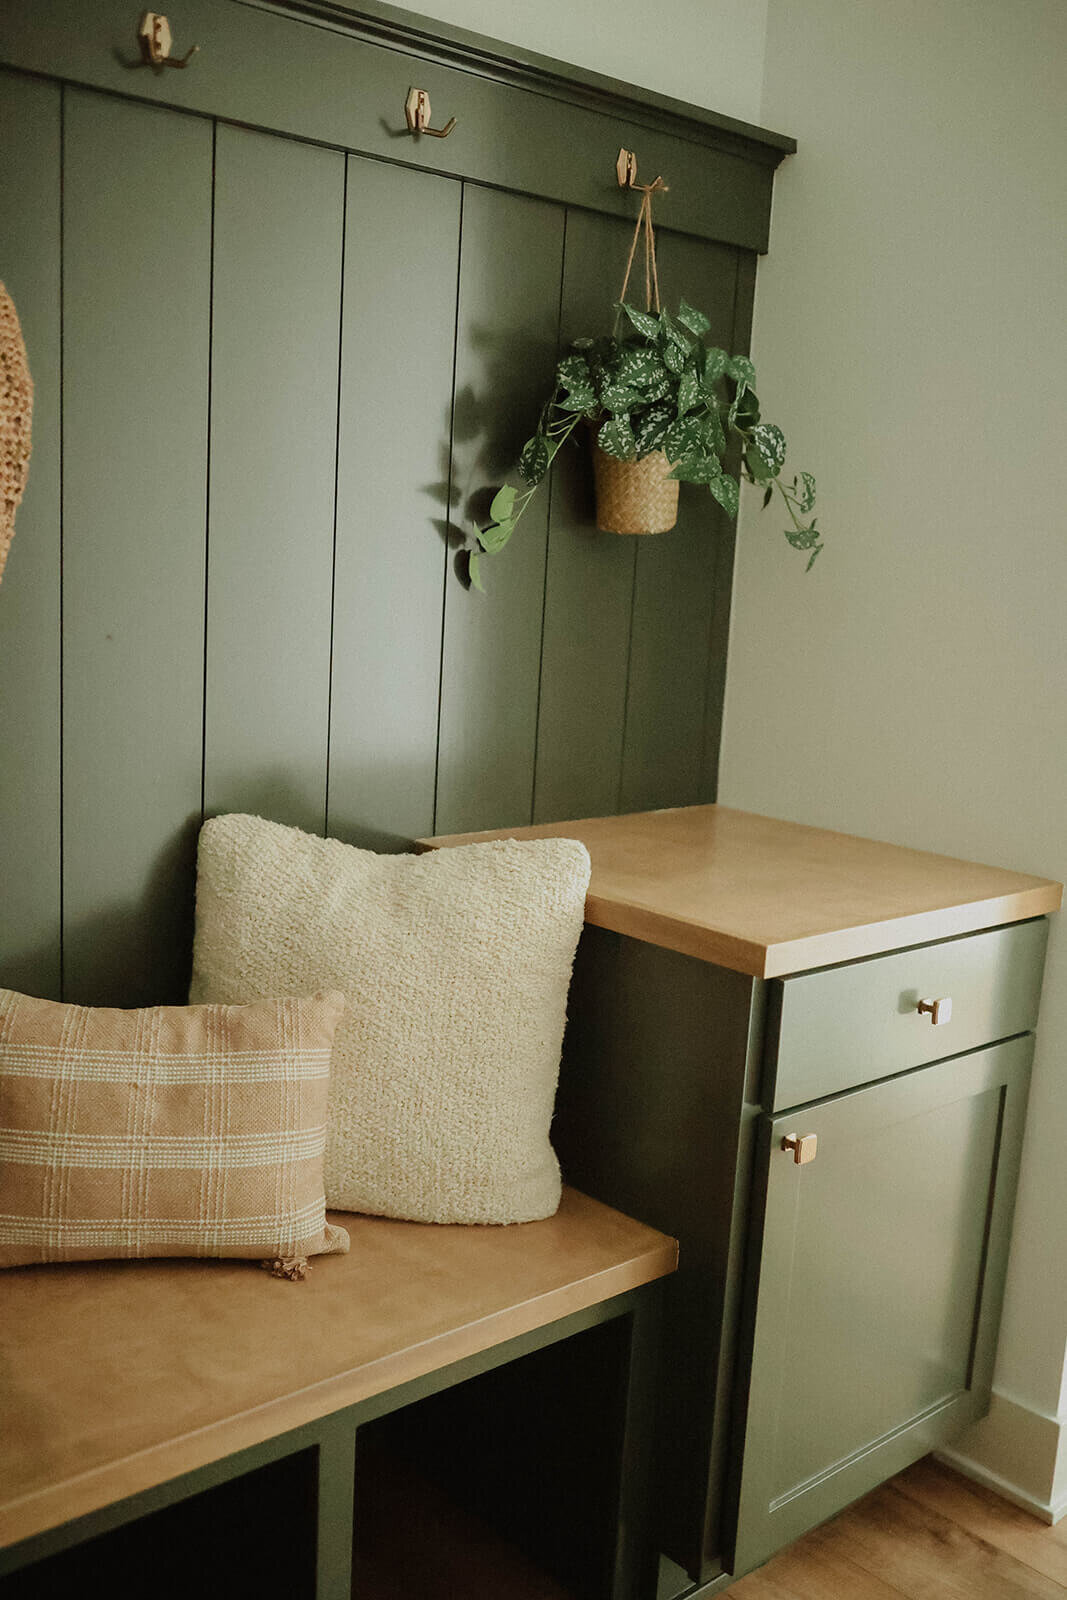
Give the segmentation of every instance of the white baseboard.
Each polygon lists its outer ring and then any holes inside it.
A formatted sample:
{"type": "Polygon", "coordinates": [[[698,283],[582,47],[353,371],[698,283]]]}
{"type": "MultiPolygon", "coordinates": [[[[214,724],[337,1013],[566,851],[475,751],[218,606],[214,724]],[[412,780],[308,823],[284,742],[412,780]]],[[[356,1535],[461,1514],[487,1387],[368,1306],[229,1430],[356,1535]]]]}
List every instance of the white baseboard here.
{"type": "Polygon", "coordinates": [[[1034,1411],[1002,1395],[994,1394],[989,1413],[950,1447],[936,1451],[938,1459],[1051,1525],[1067,1515],[1067,1427],[1055,1418],[1034,1411]]]}

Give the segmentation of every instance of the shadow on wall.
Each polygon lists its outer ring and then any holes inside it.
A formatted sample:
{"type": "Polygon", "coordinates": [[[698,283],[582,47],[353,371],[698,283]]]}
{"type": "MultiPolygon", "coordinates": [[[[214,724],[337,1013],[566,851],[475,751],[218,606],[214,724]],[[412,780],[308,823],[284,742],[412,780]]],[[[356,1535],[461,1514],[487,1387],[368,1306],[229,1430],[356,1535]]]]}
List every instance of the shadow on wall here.
{"type": "Polygon", "coordinates": [[[180,1004],[186,1001],[190,976],[195,893],[195,856],[200,817],[194,813],[166,843],[149,865],[140,894],[134,899],[116,902],[85,916],[66,920],[63,938],[64,999],[87,1005],[109,1005],[127,1008],[156,1004],[180,1004]]]}
{"type": "Polygon", "coordinates": [[[533,337],[517,339],[514,332],[503,338],[485,326],[472,329],[470,339],[481,373],[477,388],[470,380],[457,389],[453,403],[451,453],[443,442],[441,479],[424,487],[445,508],[445,516],[433,522],[437,534],[455,554],[453,567],[462,582],[469,584],[467,557],[473,543],[475,526],[485,526],[492,497],[505,479],[521,486],[516,467],[522,447],[535,430],[540,411],[550,390],[554,349],[547,349],[544,340],[533,337]]]}

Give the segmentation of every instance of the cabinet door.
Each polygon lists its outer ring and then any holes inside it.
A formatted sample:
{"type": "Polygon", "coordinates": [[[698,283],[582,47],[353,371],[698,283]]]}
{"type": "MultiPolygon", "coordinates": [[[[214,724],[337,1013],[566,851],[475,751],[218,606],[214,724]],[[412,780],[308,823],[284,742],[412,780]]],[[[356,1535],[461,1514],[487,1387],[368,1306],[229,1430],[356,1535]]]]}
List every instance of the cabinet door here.
{"type": "Polygon", "coordinates": [[[762,1121],[756,1183],[766,1205],[757,1211],[753,1258],[760,1264],[750,1300],[750,1366],[743,1420],[735,1572],[746,1571],[985,1412],[988,1403],[1032,1044],[1028,1035],[762,1121]],[[782,1141],[791,1134],[818,1138],[814,1158],[799,1165],[782,1141]]]}

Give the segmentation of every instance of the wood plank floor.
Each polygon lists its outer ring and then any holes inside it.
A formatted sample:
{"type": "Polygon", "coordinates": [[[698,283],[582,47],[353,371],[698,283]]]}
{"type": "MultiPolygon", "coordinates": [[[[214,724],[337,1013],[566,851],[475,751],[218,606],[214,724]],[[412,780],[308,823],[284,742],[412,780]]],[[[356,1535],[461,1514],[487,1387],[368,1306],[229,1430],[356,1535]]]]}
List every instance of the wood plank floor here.
{"type": "Polygon", "coordinates": [[[1067,1520],[1052,1528],[927,1457],[876,1490],[730,1588],[730,1600],[918,1600],[1062,1600],[1067,1594],[1067,1520]]]}

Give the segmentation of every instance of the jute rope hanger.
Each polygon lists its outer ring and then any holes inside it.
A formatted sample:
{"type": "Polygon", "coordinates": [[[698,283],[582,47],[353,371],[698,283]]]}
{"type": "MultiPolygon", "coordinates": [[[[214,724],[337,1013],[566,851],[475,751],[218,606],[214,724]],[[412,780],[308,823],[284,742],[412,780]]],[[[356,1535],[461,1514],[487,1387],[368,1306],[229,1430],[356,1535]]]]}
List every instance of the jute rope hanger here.
{"type": "Polygon", "coordinates": [[[658,313],[661,308],[655,250],[654,230],[652,221],[651,198],[655,186],[649,186],[643,193],[638,217],[631,245],[619,298],[620,302],[625,302],[626,295],[638,243],[643,231],[644,244],[645,292],[646,310],[658,313]]]}
{"type": "Polygon", "coordinates": [[[0,579],[14,532],[15,513],[24,493],[30,460],[33,390],[23,338],[14,305],[0,281],[0,579]]]}

